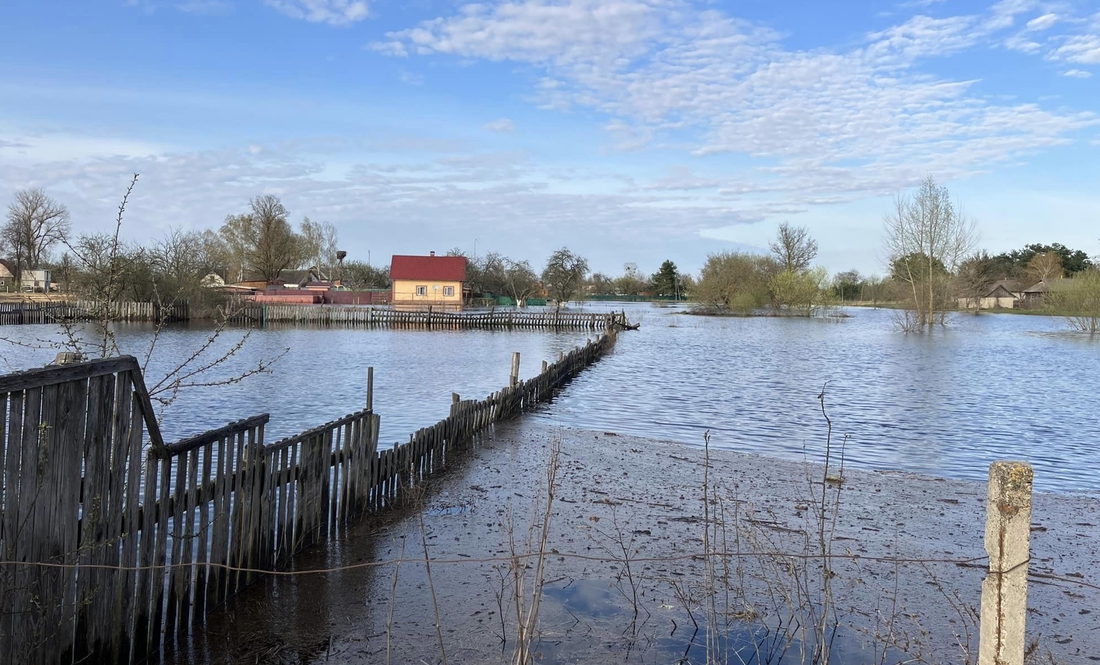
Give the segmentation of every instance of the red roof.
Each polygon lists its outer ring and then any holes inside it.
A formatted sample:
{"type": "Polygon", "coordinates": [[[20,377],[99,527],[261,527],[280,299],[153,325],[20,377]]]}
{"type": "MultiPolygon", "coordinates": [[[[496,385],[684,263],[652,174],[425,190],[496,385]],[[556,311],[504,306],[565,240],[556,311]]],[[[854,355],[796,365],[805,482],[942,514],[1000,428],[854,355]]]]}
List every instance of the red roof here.
{"type": "Polygon", "coordinates": [[[390,279],[395,280],[453,281],[464,282],[466,278],[467,258],[460,256],[424,256],[394,255],[391,260],[390,273],[390,279]]]}

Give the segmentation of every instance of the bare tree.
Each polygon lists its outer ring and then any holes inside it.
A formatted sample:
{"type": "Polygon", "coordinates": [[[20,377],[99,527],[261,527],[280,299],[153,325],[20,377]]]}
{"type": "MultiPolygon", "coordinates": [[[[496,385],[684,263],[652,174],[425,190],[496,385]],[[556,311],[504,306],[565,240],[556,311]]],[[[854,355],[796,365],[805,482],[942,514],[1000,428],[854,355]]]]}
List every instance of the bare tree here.
{"type": "Polygon", "coordinates": [[[330,222],[313,222],[305,216],[300,228],[300,234],[302,241],[302,257],[308,267],[315,268],[323,278],[330,278],[333,269],[337,263],[338,235],[336,228],[330,222]]]}
{"type": "Polygon", "coordinates": [[[809,236],[808,231],[805,227],[793,227],[787,222],[782,222],[779,227],[776,238],[773,242],[769,243],[769,248],[784,270],[797,273],[807,272],[818,251],[817,242],[809,236]]]}
{"type": "Polygon", "coordinates": [[[1064,275],[1063,262],[1061,256],[1055,252],[1044,252],[1035,255],[1027,264],[1027,272],[1028,276],[1037,281],[1041,281],[1053,279],[1061,279],[1064,275]]]}
{"type": "Polygon", "coordinates": [[[936,184],[932,177],[928,177],[913,195],[897,195],[893,210],[885,216],[886,244],[895,278],[905,285],[908,294],[905,327],[919,329],[938,323],[944,324],[950,304],[950,276],[973,247],[977,238],[975,226],[952,200],[947,189],[936,184]]]}
{"type": "Polygon", "coordinates": [[[563,247],[554,252],[550,257],[542,274],[543,284],[556,305],[556,312],[560,310],[562,304],[572,299],[581,289],[588,271],[588,265],[586,259],[563,247]]]}
{"type": "Polygon", "coordinates": [[[7,221],[0,229],[0,240],[11,249],[17,270],[38,269],[43,261],[47,259],[50,248],[64,239],[70,228],[69,212],[66,207],[48,196],[43,190],[36,188],[18,191],[7,211],[7,221]]]}
{"type": "Polygon", "coordinates": [[[514,261],[510,259],[503,259],[505,268],[504,276],[509,293],[512,297],[517,307],[521,307],[526,300],[536,294],[539,288],[538,277],[527,261],[514,261]]]}
{"type": "Polygon", "coordinates": [[[227,217],[221,229],[221,234],[226,241],[231,255],[240,275],[248,271],[269,282],[277,279],[282,270],[297,266],[302,258],[302,245],[300,237],[293,230],[288,221],[289,213],[277,196],[264,195],[251,199],[251,212],[227,217]]]}

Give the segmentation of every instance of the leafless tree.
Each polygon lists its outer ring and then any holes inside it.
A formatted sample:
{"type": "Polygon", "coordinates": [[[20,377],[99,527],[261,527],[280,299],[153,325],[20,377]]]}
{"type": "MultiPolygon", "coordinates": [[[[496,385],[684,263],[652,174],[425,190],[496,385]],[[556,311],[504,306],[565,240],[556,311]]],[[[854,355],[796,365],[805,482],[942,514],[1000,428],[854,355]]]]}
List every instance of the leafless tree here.
{"type": "Polygon", "coordinates": [[[517,307],[522,306],[525,301],[536,294],[539,288],[538,276],[527,261],[514,261],[510,259],[504,259],[504,276],[509,293],[515,302],[517,307]]]}
{"type": "Polygon", "coordinates": [[[0,229],[0,240],[9,247],[13,254],[16,266],[20,271],[26,269],[38,269],[43,261],[47,259],[50,248],[64,239],[70,228],[69,212],[66,207],[49,196],[41,189],[34,188],[18,191],[7,211],[7,221],[0,229]]]}
{"type": "Polygon", "coordinates": [[[951,198],[946,187],[939,186],[932,177],[928,177],[914,194],[896,196],[893,210],[885,216],[886,246],[896,279],[904,284],[908,293],[906,314],[907,328],[921,329],[938,323],[944,324],[950,304],[951,274],[955,272],[960,262],[972,249],[977,239],[977,232],[974,224],[951,198]]]}
{"type": "Polygon", "coordinates": [[[277,279],[282,270],[297,266],[302,260],[302,240],[293,230],[288,221],[289,213],[278,197],[271,195],[263,195],[252,198],[250,212],[227,217],[221,229],[221,234],[228,246],[239,276],[248,271],[269,282],[277,279]]]}
{"type": "Polygon", "coordinates": [[[1055,252],[1043,252],[1033,257],[1029,262],[1027,266],[1027,272],[1028,276],[1037,281],[1063,278],[1064,274],[1063,264],[1061,256],[1055,252]]]}
{"type": "Polygon", "coordinates": [[[773,242],[769,243],[770,250],[782,266],[784,270],[797,273],[801,273],[808,270],[818,251],[818,243],[808,235],[808,230],[804,227],[793,227],[787,222],[782,222],[779,227],[776,238],[773,242]]]}
{"type": "Polygon", "coordinates": [[[338,235],[336,228],[330,222],[313,222],[307,216],[302,222],[300,232],[302,247],[302,256],[306,266],[316,268],[324,278],[330,278],[333,269],[337,263],[338,235]]]}

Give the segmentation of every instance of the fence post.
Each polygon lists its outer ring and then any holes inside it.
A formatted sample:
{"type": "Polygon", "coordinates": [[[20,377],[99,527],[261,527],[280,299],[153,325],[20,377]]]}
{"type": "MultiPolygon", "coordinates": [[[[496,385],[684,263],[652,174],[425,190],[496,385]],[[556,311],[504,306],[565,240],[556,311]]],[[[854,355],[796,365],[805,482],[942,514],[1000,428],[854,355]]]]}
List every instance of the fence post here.
{"type": "Polygon", "coordinates": [[[994,462],[990,467],[989,475],[985,545],[989,558],[989,572],[982,586],[980,641],[978,665],[1024,665],[1027,580],[1029,553],[1033,468],[1024,462],[994,462]]]}
{"type": "Polygon", "coordinates": [[[512,355],[512,360],[510,380],[510,386],[514,387],[518,384],[520,367],[520,353],[515,351],[512,355]]]}
{"type": "Polygon", "coordinates": [[[367,368],[367,384],[366,407],[367,411],[373,411],[373,367],[371,366],[367,368]]]}

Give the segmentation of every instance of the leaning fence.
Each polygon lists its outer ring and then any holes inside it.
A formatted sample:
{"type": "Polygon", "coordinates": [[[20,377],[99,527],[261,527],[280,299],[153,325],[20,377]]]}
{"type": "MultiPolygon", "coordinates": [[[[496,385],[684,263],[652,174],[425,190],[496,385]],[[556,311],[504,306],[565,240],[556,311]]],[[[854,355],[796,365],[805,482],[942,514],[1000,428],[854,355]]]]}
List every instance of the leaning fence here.
{"type": "Polygon", "coordinates": [[[448,418],[412,434],[408,442],[378,451],[379,416],[372,411],[373,381],[369,378],[365,409],[269,445],[263,440],[268,414],[251,417],[169,445],[163,441],[137,360],[129,356],[51,367],[0,377],[0,476],[3,486],[0,526],[0,663],[135,662],[155,651],[165,638],[187,631],[194,622],[266,572],[284,567],[294,554],[338,535],[361,515],[395,505],[410,485],[444,468],[456,450],[486,428],[543,400],[610,349],[616,337],[612,331],[548,364],[532,379],[520,381],[514,371],[511,385],[481,400],[454,401],[448,418]]]}

